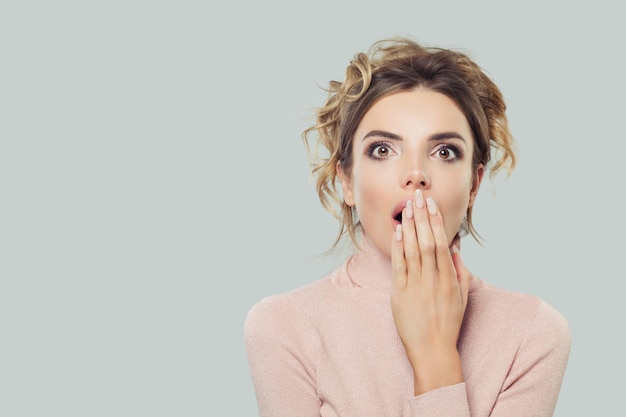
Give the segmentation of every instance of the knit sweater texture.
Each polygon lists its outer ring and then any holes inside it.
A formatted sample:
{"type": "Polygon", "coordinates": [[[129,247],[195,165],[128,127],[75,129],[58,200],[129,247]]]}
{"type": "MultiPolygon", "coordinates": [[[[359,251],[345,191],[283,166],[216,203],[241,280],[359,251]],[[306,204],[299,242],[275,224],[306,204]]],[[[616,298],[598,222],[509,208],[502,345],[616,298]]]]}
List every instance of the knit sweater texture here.
{"type": "Polygon", "coordinates": [[[267,297],[251,308],[245,321],[244,332],[249,365],[260,417],[475,417],[480,416],[503,417],[547,417],[553,415],[570,351],[570,329],[567,322],[559,312],[537,297],[496,288],[476,277],[472,277],[466,311],[458,343],[464,382],[430,391],[417,396],[413,395],[413,372],[395,327],[390,304],[391,268],[390,261],[366,241],[364,246],[327,277],[287,293],[267,297]]]}

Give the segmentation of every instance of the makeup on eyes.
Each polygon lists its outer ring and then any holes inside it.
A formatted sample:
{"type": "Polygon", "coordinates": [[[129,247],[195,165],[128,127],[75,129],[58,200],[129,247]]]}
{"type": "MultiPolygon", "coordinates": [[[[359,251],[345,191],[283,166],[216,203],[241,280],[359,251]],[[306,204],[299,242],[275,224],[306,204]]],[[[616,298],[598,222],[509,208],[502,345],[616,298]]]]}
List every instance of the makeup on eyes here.
{"type": "Polygon", "coordinates": [[[433,154],[437,154],[442,151],[448,151],[453,154],[453,158],[443,158],[442,160],[449,163],[457,161],[462,160],[464,156],[464,154],[461,148],[455,145],[448,143],[444,143],[437,146],[434,150],[433,154]]]}
{"type": "MultiPolygon", "coordinates": [[[[389,142],[381,141],[375,141],[366,147],[365,155],[374,160],[379,161],[383,160],[395,153],[392,146],[389,142]],[[387,155],[376,155],[377,150],[381,150],[382,149],[386,149],[387,155]]],[[[431,154],[433,156],[442,151],[448,151],[452,153],[452,158],[440,158],[445,162],[449,163],[461,160],[463,159],[464,153],[460,146],[450,143],[439,143],[435,148],[431,154]]]]}
{"type": "Polygon", "coordinates": [[[393,150],[391,145],[387,142],[381,141],[376,141],[371,144],[366,148],[366,152],[367,156],[374,160],[382,160],[389,156],[393,150]],[[384,156],[376,156],[375,153],[378,148],[383,149],[387,149],[388,155],[384,156]]]}

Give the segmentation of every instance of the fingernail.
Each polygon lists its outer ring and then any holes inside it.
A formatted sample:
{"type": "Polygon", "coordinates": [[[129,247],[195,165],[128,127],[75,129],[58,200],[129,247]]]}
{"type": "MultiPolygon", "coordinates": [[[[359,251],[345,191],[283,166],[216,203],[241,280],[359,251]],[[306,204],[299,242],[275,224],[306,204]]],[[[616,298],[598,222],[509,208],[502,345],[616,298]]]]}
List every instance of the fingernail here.
{"type": "Polygon", "coordinates": [[[398,242],[400,242],[402,239],[402,226],[398,224],[399,225],[396,225],[395,237],[398,242]]]}
{"type": "Polygon", "coordinates": [[[428,197],[426,201],[429,214],[432,215],[436,215],[437,213],[437,207],[435,201],[430,197],[428,197]]]}
{"type": "Polygon", "coordinates": [[[411,200],[408,200],[406,204],[406,217],[409,219],[413,218],[413,213],[412,204],[411,200]]]}
{"type": "Polygon", "coordinates": [[[415,203],[418,208],[423,208],[424,206],[424,198],[421,189],[417,189],[415,192],[415,203]]]}

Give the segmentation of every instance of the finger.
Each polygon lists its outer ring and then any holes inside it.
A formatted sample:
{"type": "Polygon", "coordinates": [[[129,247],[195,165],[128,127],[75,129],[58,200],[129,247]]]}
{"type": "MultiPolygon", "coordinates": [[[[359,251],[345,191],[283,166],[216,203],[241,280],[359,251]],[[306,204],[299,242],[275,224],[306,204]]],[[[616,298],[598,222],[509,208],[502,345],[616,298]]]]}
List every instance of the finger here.
{"type": "Polygon", "coordinates": [[[404,248],[402,226],[398,223],[392,239],[391,250],[392,276],[392,283],[395,289],[404,289],[406,286],[407,276],[406,271],[407,271],[404,253],[404,248]]]}
{"type": "Polygon", "coordinates": [[[472,275],[466,268],[459,250],[454,246],[452,256],[453,261],[456,272],[457,279],[459,283],[460,290],[463,304],[463,309],[465,310],[467,303],[470,284],[472,275]]]}
{"type": "Polygon", "coordinates": [[[441,284],[457,286],[456,279],[456,274],[452,260],[448,243],[448,241],[441,214],[433,198],[428,197],[426,201],[427,209],[430,219],[430,224],[434,240],[437,268],[440,273],[439,276],[442,281],[441,284]]]}
{"type": "Polygon", "coordinates": [[[421,259],[419,246],[414,223],[414,216],[413,203],[409,199],[403,212],[402,221],[402,228],[404,244],[404,257],[406,262],[407,276],[407,285],[418,280],[421,275],[421,259]]]}
{"type": "Polygon", "coordinates": [[[435,243],[433,234],[431,228],[429,216],[424,198],[421,190],[419,188],[415,193],[414,211],[415,225],[419,247],[419,251],[421,259],[421,267],[422,275],[427,276],[436,277],[436,264],[435,243]]]}

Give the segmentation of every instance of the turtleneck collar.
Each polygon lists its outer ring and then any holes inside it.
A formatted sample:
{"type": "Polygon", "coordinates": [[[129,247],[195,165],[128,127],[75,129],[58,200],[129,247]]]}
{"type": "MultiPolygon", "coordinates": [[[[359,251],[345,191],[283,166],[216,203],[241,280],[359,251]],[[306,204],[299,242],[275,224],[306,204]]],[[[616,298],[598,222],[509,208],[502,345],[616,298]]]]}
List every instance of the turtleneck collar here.
{"type": "MultiPolygon", "coordinates": [[[[361,241],[360,248],[357,248],[353,254],[345,262],[339,281],[343,281],[343,285],[347,285],[362,288],[389,295],[391,290],[392,272],[390,258],[384,254],[371,242],[364,236],[361,241]]],[[[470,293],[477,289],[481,282],[479,278],[472,275],[469,289],[470,293]]]]}
{"type": "Polygon", "coordinates": [[[371,242],[364,236],[361,241],[360,246],[350,258],[346,262],[345,270],[350,284],[356,287],[364,288],[387,294],[389,294],[391,289],[391,259],[384,254],[371,242]]]}

